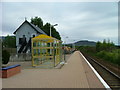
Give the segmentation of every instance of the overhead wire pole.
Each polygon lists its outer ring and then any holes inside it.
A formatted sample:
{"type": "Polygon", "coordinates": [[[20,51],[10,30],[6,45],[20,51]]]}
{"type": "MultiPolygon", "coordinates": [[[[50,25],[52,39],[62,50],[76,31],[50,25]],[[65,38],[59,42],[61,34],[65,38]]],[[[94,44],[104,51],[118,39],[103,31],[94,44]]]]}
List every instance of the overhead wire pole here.
{"type": "Polygon", "coordinates": [[[64,60],[66,63],[65,53],[66,53],[65,49],[66,39],[69,37],[67,36],[66,35],[64,42],[64,60]]]}
{"type": "MultiPolygon", "coordinates": [[[[73,42],[73,50],[75,50],[75,42],[73,42]]],[[[74,39],[73,41],[75,41],[74,39]]]]}

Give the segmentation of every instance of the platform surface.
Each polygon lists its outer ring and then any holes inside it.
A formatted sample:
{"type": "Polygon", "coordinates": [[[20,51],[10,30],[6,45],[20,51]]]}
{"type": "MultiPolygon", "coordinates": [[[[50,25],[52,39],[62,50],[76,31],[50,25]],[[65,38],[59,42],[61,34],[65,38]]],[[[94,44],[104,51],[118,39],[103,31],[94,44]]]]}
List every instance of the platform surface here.
{"type": "Polygon", "coordinates": [[[106,88],[103,85],[92,70],[83,58],[79,51],[76,51],[71,55],[67,61],[67,65],[66,63],[61,69],[23,69],[20,74],[18,74],[12,77],[5,79],[2,80],[2,87],[5,88],[106,88]]]}

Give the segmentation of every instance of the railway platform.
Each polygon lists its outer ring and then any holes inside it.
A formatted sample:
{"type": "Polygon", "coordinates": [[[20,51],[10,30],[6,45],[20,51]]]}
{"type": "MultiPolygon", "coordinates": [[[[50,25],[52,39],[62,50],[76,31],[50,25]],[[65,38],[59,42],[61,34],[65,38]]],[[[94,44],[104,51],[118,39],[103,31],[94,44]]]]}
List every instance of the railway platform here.
{"type": "Polygon", "coordinates": [[[79,51],[75,51],[69,58],[67,61],[67,63],[60,69],[23,69],[20,74],[18,74],[13,77],[12,77],[5,79],[2,80],[2,88],[101,88],[107,90],[104,88],[109,88],[102,78],[101,78],[91,65],[87,62],[85,58],[79,51]]]}

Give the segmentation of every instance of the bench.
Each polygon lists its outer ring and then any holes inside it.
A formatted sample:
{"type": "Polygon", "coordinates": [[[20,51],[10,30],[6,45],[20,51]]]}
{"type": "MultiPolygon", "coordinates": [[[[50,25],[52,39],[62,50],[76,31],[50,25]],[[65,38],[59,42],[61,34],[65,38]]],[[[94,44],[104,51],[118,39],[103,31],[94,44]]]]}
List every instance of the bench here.
{"type": "Polygon", "coordinates": [[[2,68],[2,78],[7,78],[12,76],[16,74],[21,72],[21,65],[19,64],[15,64],[17,65],[7,66],[9,67],[2,68]]]}

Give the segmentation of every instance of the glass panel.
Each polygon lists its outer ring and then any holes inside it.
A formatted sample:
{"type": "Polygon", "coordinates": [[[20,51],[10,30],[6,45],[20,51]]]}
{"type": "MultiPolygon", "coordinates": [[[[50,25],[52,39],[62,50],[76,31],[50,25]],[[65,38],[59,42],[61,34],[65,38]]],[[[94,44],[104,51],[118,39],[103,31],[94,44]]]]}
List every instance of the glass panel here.
{"type": "Polygon", "coordinates": [[[39,43],[41,42],[38,42],[38,46],[39,48],[41,44],[39,43]]]}
{"type": "Polygon", "coordinates": [[[33,53],[34,53],[35,56],[36,54],[36,50],[35,48],[33,53]]]}
{"type": "Polygon", "coordinates": [[[35,65],[39,65],[39,62],[38,58],[34,58],[34,63],[35,65]]]}
{"type": "Polygon", "coordinates": [[[40,55],[40,49],[38,49],[38,55],[40,55]]]}
{"type": "Polygon", "coordinates": [[[36,47],[36,42],[33,42],[33,47],[36,47]]]}

